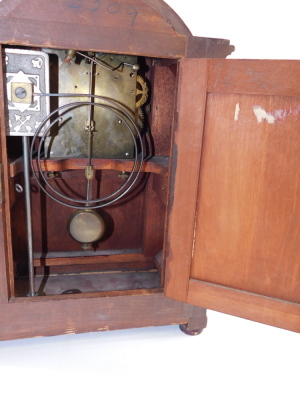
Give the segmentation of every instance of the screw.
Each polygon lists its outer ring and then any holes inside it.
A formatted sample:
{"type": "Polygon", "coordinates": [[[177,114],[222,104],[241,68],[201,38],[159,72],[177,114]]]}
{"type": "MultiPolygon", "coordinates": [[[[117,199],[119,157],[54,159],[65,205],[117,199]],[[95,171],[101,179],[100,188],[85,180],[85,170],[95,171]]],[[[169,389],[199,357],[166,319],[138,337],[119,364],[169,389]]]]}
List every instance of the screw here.
{"type": "Polygon", "coordinates": [[[48,172],[47,175],[48,178],[51,179],[59,178],[60,176],[59,172],[51,171],[52,172],[48,172]]]}
{"type": "Polygon", "coordinates": [[[16,184],[15,186],[15,190],[19,193],[23,193],[23,188],[20,184],[16,184]]]}
{"type": "Polygon", "coordinates": [[[121,124],[124,122],[122,120],[118,120],[118,124],[122,125],[121,124]]]}
{"type": "Polygon", "coordinates": [[[125,180],[126,178],[127,180],[130,174],[127,172],[123,171],[121,172],[120,172],[118,176],[120,179],[124,179],[125,180]]]}
{"type": "Polygon", "coordinates": [[[129,154],[128,151],[127,153],[126,151],[125,156],[127,156],[128,158],[129,154]]]}
{"type": "Polygon", "coordinates": [[[83,242],[82,247],[84,251],[90,250],[94,249],[93,248],[91,243],[84,243],[83,242]]]}
{"type": "Polygon", "coordinates": [[[15,93],[16,97],[20,99],[24,99],[27,95],[27,93],[25,89],[21,87],[18,87],[15,91],[15,93]]]}

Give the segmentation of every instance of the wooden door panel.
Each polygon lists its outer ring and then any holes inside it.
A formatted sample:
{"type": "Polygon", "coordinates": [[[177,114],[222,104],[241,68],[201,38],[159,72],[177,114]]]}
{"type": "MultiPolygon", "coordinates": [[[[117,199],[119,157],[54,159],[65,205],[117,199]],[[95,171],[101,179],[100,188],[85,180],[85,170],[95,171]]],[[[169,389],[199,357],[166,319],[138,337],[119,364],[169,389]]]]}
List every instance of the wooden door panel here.
{"type": "Polygon", "coordinates": [[[300,98],[272,96],[225,94],[209,94],[207,104],[198,198],[198,206],[196,220],[196,238],[191,271],[191,278],[280,299],[293,302],[300,302],[299,284],[300,280],[300,148],[300,98]]]}
{"type": "Polygon", "coordinates": [[[258,322],[293,331],[300,332],[300,304],[287,302],[264,296],[257,295],[249,292],[238,290],[191,279],[190,278],[187,302],[191,304],[202,305],[203,307],[258,322]]]}
{"type": "MultiPolygon", "coordinates": [[[[174,188],[184,172],[188,178],[191,165],[198,165],[197,189],[197,203],[195,208],[191,191],[184,199],[179,190],[175,191],[176,207],[194,212],[194,219],[185,225],[185,237],[172,229],[181,219],[174,215],[174,207],[170,211],[169,238],[177,237],[179,252],[170,241],[171,256],[167,261],[166,295],[189,303],[293,330],[300,331],[300,110],[300,61],[211,60],[207,62],[205,95],[202,87],[193,88],[191,108],[197,114],[197,104],[201,104],[203,120],[193,131],[189,131],[190,140],[203,137],[202,146],[191,151],[189,155],[185,150],[186,162],[183,166],[177,164],[174,179],[174,188]],[[184,259],[184,264],[175,269],[176,261],[184,259]],[[207,101],[203,112],[203,100],[204,96],[207,101]],[[182,251],[184,247],[185,253],[183,258],[182,251]]],[[[178,103],[178,127],[175,131],[175,143],[179,142],[184,130],[181,126],[186,117],[182,95],[186,90],[179,82],[178,103]]],[[[188,75],[188,68],[183,61],[180,65],[180,76],[188,75]]],[[[178,147],[178,159],[185,153],[178,147]]]]}
{"type": "Polygon", "coordinates": [[[210,60],[207,87],[208,93],[237,93],[258,94],[276,96],[274,95],[287,96],[300,96],[300,90],[299,81],[300,77],[299,66],[299,60],[230,60],[216,59],[210,60]]]}

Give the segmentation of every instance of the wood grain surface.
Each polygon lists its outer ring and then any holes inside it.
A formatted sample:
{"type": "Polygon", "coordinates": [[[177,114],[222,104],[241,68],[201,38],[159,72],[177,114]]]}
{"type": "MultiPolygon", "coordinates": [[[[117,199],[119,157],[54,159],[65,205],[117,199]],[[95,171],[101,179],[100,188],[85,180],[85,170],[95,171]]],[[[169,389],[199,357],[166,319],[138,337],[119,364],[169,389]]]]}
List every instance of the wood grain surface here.
{"type": "Polygon", "coordinates": [[[300,302],[299,284],[300,280],[300,165],[299,161],[300,147],[299,127],[300,99],[291,97],[268,96],[254,95],[210,94],[208,98],[200,177],[196,223],[196,237],[191,275],[193,279],[214,283],[292,302],[300,302]],[[265,115],[267,119],[260,121],[260,117],[265,115]],[[237,105],[240,110],[237,116],[236,109],[237,105]]]}
{"type": "MultiPolygon", "coordinates": [[[[194,307],[187,304],[168,299],[161,293],[157,293],[146,290],[136,291],[118,292],[112,293],[108,298],[106,293],[96,298],[94,294],[87,295],[84,299],[82,295],[51,296],[52,300],[46,297],[24,298],[17,302],[13,300],[10,304],[0,305],[1,323],[0,340],[9,340],[29,337],[48,336],[89,332],[95,332],[120,329],[188,323],[190,317],[196,318],[197,310],[203,317],[203,309],[194,307]]],[[[160,288],[155,290],[159,292],[160,288]]]]}
{"type": "MultiPolygon", "coordinates": [[[[190,145],[203,134],[202,151],[191,145],[185,152],[186,162],[177,163],[174,189],[176,210],[180,216],[176,220],[178,224],[174,225],[174,205],[171,209],[170,224],[171,250],[167,264],[167,279],[166,295],[176,299],[184,299],[197,305],[293,330],[300,330],[299,306],[300,298],[299,286],[300,280],[300,201],[300,166],[299,162],[300,142],[299,132],[300,96],[300,62],[293,61],[233,60],[209,60],[208,65],[207,89],[200,84],[186,93],[181,104],[178,125],[186,128],[175,132],[175,141],[184,140],[185,132],[189,132],[188,140],[190,145]],[[196,126],[189,130],[191,117],[183,102],[189,97],[198,103],[198,114],[202,115],[203,130],[196,126]],[[207,96],[204,106],[199,93],[204,96],[203,90],[207,96]],[[191,175],[194,183],[185,186],[191,175]],[[176,183],[180,179],[180,185],[176,191],[176,183]],[[191,164],[199,170],[190,170],[191,164]],[[197,197],[196,207],[193,195],[197,197]],[[187,213],[188,218],[180,220],[187,213]],[[198,189],[193,186],[196,180],[198,189]]],[[[179,152],[185,148],[180,142],[179,152]]],[[[182,87],[179,82],[179,100],[182,87]]]]}
{"type": "Polygon", "coordinates": [[[152,73],[151,80],[152,83],[151,88],[151,112],[150,116],[151,130],[151,136],[153,144],[153,148],[152,151],[157,155],[169,155],[171,147],[172,125],[175,107],[175,99],[177,75],[177,65],[175,64],[169,67],[165,66],[157,65],[152,68],[151,75],[152,73]]]}
{"type": "Polygon", "coordinates": [[[164,234],[164,226],[166,214],[166,208],[165,206],[156,193],[153,188],[154,176],[150,175],[147,184],[147,188],[145,193],[143,215],[142,243],[141,248],[144,255],[153,257],[162,250],[163,246],[164,234]]]}
{"type": "Polygon", "coordinates": [[[212,93],[216,92],[233,93],[239,93],[286,96],[300,96],[300,91],[299,80],[300,76],[299,67],[299,61],[295,60],[230,60],[218,59],[210,61],[209,77],[208,82],[208,92],[212,93]]]}
{"type": "Polygon", "coordinates": [[[206,98],[206,92],[208,60],[186,59],[179,62],[179,74],[176,112],[174,124],[174,139],[171,178],[170,211],[167,238],[167,251],[165,286],[167,296],[183,301],[187,299],[188,282],[190,270],[192,245],[193,245],[193,229],[195,217],[201,151],[206,98]],[[191,84],[191,77],[193,77],[193,84],[191,84]]]}
{"type": "Polygon", "coordinates": [[[34,255],[34,266],[69,266],[73,264],[80,265],[85,265],[87,270],[90,264],[103,264],[107,265],[112,264],[119,264],[119,268],[121,269],[123,263],[131,263],[133,268],[135,263],[141,263],[150,264],[152,259],[149,257],[145,257],[144,254],[138,253],[95,255],[92,254],[79,256],[77,255],[72,256],[72,252],[68,252],[64,257],[60,257],[50,254],[41,255],[39,258],[38,255],[34,255]]]}
{"type": "MultiPolygon", "coordinates": [[[[8,160],[5,143],[6,143],[6,132],[4,100],[4,86],[5,84],[2,73],[0,73],[0,154],[1,172],[0,176],[1,182],[1,189],[0,220],[0,302],[6,303],[9,297],[14,291],[13,269],[12,254],[12,250],[10,216],[9,208],[10,202],[9,198],[10,190],[10,183],[8,178],[9,174],[8,167],[8,160]]],[[[0,57],[0,71],[4,71],[3,61],[3,57],[0,57]]],[[[0,44],[0,52],[2,55],[2,47],[0,44]]]]}
{"type": "Polygon", "coordinates": [[[168,4],[163,1],[159,0],[144,0],[142,1],[150,6],[166,20],[179,34],[190,36],[192,34],[191,33],[189,29],[178,15],[174,11],[168,4]]]}
{"type": "Polygon", "coordinates": [[[222,39],[208,38],[189,36],[188,39],[187,51],[186,58],[225,58],[231,54],[235,49],[233,45],[231,45],[229,40],[222,39]]]}
{"type": "MultiPolygon", "coordinates": [[[[84,170],[87,164],[87,160],[83,158],[71,158],[69,159],[41,159],[40,165],[42,171],[54,171],[56,172],[68,170],[84,170]]],[[[134,165],[134,161],[128,160],[106,159],[96,159],[92,158],[92,164],[95,170],[114,170],[122,172],[131,172],[134,165]]],[[[166,159],[161,159],[158,157],[154,157],[153,161],[149,160],[144,162],[140,172],[160,174],[167,174],[166,159]]],[[[22,157],[10,162],[9,170],[10,172],[10,177],[15,177],[18,173],[23,172],[23,157],[22,157]]],[[[34,171],[38,171],[37,161],[33,160],[34,171]]],[[[138,171],[140,164],[138,161],[134,171],[138,171]]]]}
{"type": "Polygon", "coordinates": [[[251,293],[191,279],[189,283],[189,289],[188,302],[192,304],[202,305],[204,307],[221,312],[243,318],[300,333],[300,305],[295,303],[287,302],[251,293]]]}
{"type": "MultiPolygon", "coordinates": [[[[45,47],[94,50],[105,52],[136,54],[142,54],[151,56],[179,58],[185,55],[187,39],[186,35],[177,33],[170,23],[159,13],[145,1],[137,0],[129,0],[114,2],[107,0],[98,1],[94,0],[55,0],[51,1],[29,0],[24,1],[14,0],[4,0],[0,5],[0,42],[4,43],[45,47]]],[[[176,26],[182,31],[184,24],[179,24],[178,17],[176,26]]]]}

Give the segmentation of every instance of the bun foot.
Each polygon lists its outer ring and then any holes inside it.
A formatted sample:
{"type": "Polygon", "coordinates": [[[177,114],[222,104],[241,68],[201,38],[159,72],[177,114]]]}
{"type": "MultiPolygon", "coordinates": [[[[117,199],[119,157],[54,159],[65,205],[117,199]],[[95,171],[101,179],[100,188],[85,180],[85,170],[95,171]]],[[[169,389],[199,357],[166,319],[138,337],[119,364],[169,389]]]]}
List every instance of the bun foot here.
{"type": "Polygon", "coordinates": [[[199,335],[201,332],[202,334],[203,328],[197,329],[188,329],[188,324],[180,324],[179,327],[182,332],[188,335],[193,336],[199,335]]]}
{"type": "Polygon", "coordinates": [[[191,336],[195,336],[200,334],[205,328],[207,326],[207,322],[206,309],[201,308],[199,307],[193,306],[192,312],[189,319],[188,319],[187,323],[179,325],[181,331],[186,334],[191,336]]]}

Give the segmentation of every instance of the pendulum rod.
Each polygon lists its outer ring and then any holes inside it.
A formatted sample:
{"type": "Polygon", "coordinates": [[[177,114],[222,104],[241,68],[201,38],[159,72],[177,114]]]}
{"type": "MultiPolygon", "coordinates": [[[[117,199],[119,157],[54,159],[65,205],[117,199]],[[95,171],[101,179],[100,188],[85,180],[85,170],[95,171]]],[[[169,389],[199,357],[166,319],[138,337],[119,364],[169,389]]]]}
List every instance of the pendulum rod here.
{"type": "MultiPolygon", "coordinates": [[[[86,195],[87,206],[89,205],[89,201],[91,198],[91,181],[93,178],[94,173],[92,164],[91,159],[92,161],[92,138],[94,129],[93,112],[93,105],[91,104],[88,108],[88,120],[86,124],[86,129],[88,132],[88,163],[86,169],[87,186],[86,195]]],[[[89,94],[91,95],[93,94],[94,74],[94,68],[95,64],[93,59],[91,59],[90,67],[89,82],[89,94]]],[[[93,102],[93,97],[90,97],[90,101],[93,102]]]]}
{"type": "Polygon", "coordinates": [[[29,296],[35,296],[34,266],[33,257],[33,244],[32,221],[31,207],[30,188],[30,176],[29,153],[29,139],[27,136],[23,136],[23,146],[24,168],[24,178],[25,200],[26,216],[27,238],[28,261],[29,277],[29,296]]]}

